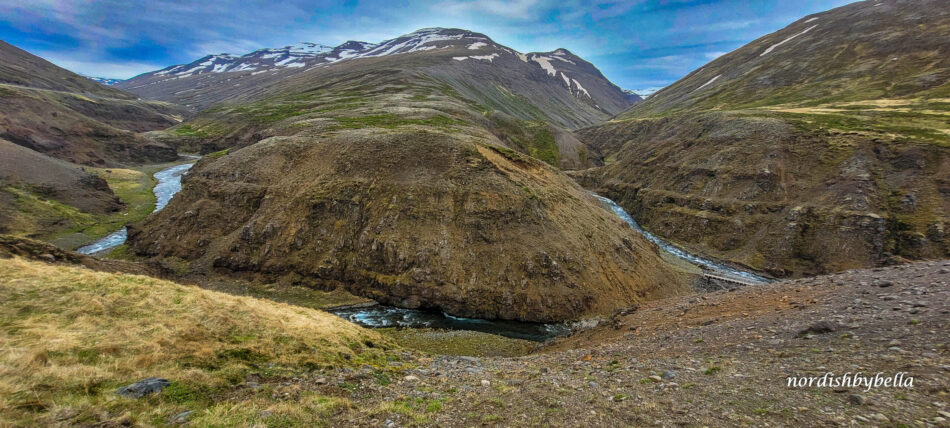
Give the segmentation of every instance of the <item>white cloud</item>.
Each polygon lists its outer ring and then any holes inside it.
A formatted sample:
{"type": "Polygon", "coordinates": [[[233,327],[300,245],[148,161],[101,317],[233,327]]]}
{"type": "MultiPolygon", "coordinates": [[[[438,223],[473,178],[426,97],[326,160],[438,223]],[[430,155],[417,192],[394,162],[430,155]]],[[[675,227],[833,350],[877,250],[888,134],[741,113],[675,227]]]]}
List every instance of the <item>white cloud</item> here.
{"type": "Polygon", "coordinates": [[[712,60],[717,58],[729,52],[720,51],[716,51],[714,52],[708,52],[704,54],[705,58],[712,60]]]}
{"type": "Polygon", "coordinates": [[[474,12],[478,12],[501,16],[516,19],[528,19],[534,17],[539,9],[539,0],[515,0],[511,1],[491,0],[471,0],[467,1],[455,0],[448,0],[433,5],[432,9],[439,12],[455,15],[459,15],[474,12]]]}

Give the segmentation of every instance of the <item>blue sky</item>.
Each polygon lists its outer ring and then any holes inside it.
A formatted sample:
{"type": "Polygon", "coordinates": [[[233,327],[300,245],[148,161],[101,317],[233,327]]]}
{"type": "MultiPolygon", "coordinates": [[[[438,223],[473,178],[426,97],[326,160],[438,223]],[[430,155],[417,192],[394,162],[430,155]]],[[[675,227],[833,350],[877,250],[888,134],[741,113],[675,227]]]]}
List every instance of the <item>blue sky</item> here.
{"type": "Polygon", "coordinates": [[[263,47],[277,47],[305,40],[334,46],[348,40],[376,42],[425,27],[460,27],[483,33],[496,41],[523,52],[566,48],[595,64],[611,80],[628,90],[665,86],[724,53],[785,26],[803,16],[846,4],[852,0],[597,0],[591,1],[501,0],[387,0],[334,2],[295,0],[270,1],[250,0],[197,1],[159,0],[0,0],[0,38],[80,74],[123,79],[170,65],[190,62],[206,54],[227,52],[241,54],[263,47]]]}

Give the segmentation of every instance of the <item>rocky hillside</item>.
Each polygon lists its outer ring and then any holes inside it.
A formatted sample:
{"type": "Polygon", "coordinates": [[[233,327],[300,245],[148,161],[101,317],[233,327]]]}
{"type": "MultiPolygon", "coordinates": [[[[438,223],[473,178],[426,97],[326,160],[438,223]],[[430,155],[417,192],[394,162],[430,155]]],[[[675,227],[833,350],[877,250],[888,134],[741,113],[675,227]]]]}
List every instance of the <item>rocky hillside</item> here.
{"type": "MultiPolygon", "coordinates": [[[[180,136],[219,142],[229,148],[205,156],[184,179],[183,189],[166,208],[129,230],[132,251],[170,263],[188,262],[188,268],[328,288],[342,286],[357,294],[400,306],[437,308],[454,315],[541,321],[571,319],[686,290],[686,280],[661,259],[655,248],[559,171],[536,158],[559,160],[558,136],[547,122],[520,120],[476,101],[476,96],[495,97],[499,104],[530,106],[523,98],[503,86],[468,87],[470,97],[446,82],[454,76],[460,82],[490,82],[497,65],[507,60],[527,64],[519,58],[453,58],[477,50],[455,47],[341,62],[287,78],[283,83],[208,110],[176,129],[180,136]]],[[[540,69],[538,78],[550,78],[540,69]]]]}
{"type": "MultiPolygon", "coordinates": [[[[543,53],[521,53],[496,43],[485,35],[460,29],[428,28],[378,43],[350,41],[335,47],[306,43],[273,49],[263,49],[241,56],[227,54],[209,55],[189,64],[177,65],[119,82],[114,86],[148,98],[173,102],[199,109],[203,109],[250,90],[254,91],[308,71],[368,58],[400,57],[409,54],[426,52],[440,57],[444,61],[429,64],[427,72],[441,73],[457,91],[483,101],[494,101],[504,105],[506,113],[525,119],[537,118],[538,111],[522,112],[518,103],[498,99],[502,97],[520,97],[533,106],[539,108],[560,126],[573,127],[595,123],[621,111],[640,98],[632,98],[610,82],[591,64],[564,49],[543,53]],[[472,69],[491,72],[485,82],[470,78],[472,69]]],[[[399,60],[412,61],[411,55],[399,60]]]]}
{"type": "Polygon", "coordinates": [[[609,165],[581,174],[584,182],[621,201],[645,227],[686,247],[781,276],[794,276],[885,264],[901,260],[950,256],[950,240],[946,238],[950,209],[950,12],[943,1],[886,0],[861,2],[803,18],[710,63],[602,125],[580,130],[578,137],[609,165]]]}
{"type": "Polygon", "coordinates": [[[63,215],[66,210],[58,209],[68,207],[69,211],[90,213],[100,215],[117,211],[122,205],[105,180],[74,165],[47,156],[5,140],[0,139],[0,234],[21,233],[32,234],[59,228],[73,226],[68,215],[63,215]]]}
{"type": "Polygon", "coordinates": [[[186,110],[168,103],[138,100],[136,96],[97,83],[89,79],[70,72],[15,47],[0,41],[0,118],[0,138],[56,158],[79,164],[107,166],[123,164],[174,160],[177,156],[173,148],[140,136],[139,132],[166,128],[180,122],[186,110]]]}

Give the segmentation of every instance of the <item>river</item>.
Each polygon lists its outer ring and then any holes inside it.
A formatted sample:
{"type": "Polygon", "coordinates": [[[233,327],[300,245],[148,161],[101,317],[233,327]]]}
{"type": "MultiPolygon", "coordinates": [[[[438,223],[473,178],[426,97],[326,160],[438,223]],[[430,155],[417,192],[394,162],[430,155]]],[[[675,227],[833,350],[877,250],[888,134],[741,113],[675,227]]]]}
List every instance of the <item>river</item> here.
{"type": "MultiPolygon", "coordinates": [[[[171,199],[181,188],[181,178],[195,163],[177,165],[160,170],[154,174],[157,183],[153,190],[156,197],[156,203],[153,213],[163,209],[171,199]]],[[[90,254],[99,253],[113,248],[123,244],[127,238],[127,227],[122,227],[121,229],[108,235],[93,243],[82,247],[76,251],[82,254],[90,254]]]]}

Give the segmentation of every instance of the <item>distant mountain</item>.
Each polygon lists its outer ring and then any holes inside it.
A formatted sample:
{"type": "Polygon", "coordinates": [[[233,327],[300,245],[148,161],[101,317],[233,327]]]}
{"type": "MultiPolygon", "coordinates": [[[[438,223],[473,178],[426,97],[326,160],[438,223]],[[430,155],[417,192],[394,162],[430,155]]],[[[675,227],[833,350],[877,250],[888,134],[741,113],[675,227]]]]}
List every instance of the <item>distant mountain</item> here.
{"type": "Polygon", "coordinates": [[[782,276],[812,274],[891,263],[903,259],[950,257],[950,119],[950,8],[945,0],[874,0],[855,3],[806,17],[720,57],[644,100],[605,124],[581,130],[576,134],[609,164],[583,178],[585,182],[622,201],[648,229],[690,248],[782,276]]]}
{"type": "Polygon", "coordinates": [[[262,49],[240,56],[227,54],[209,55],[188,64],[172,66],[118,83],[117,87],[148,98],[173,102],[203,109],[237,95],[283,81],[289,77],[313,70],[327,68],[343,62],[387,58],[416,53],[428,53],[427,58],[439,57],[443,62],[429,67],[471,68],[474,63],[493,68],[493,73],[507,80],[509,89],[521,92],[528,98],[533,94],[518,87],[517,80],[527,81],[524,85],[545,87],[538,97],[553,95],[573,112],[566,116],[556,112],[550,114],[559,125],[570,127],[589,125],[621,111],[633,102],[622,90],[607,80],[594,66],[564,49],[546,52],[524,54],[496,43],[485,35],[460,29],[428,28],[378,43],[350,41],[335,47],[306,43],[273,49],[262,49]]]}
{"type": "Polygon", "coordinates": [[[122,81],[122,79],[115,79],[96,77],[86,76],[87,78],[99,83],[105,85],[109,86],[114,85],[122,81]]]}
{"type": "Polygon", "coordinates": [[[636,96],[639,99],[644,99],[650,96],[658,91],[662,89],[662,87],[653,87],[655,88],[639,89],[634,89],[624,90],[624,92],[632,96],[636,96]]]}
{"type": "Polygon", "coordinates": [[[166,128],[179,122],[187,110],[164,102],[142,101],[136,96],[117,89],[99,84],[87,78],[66,70],[0,40],[0,112],[0,138],[50,156],[75,163],[101,166],[172,160],[178,157],[172,148],[139,136],[137,132],[166,128]]]}

